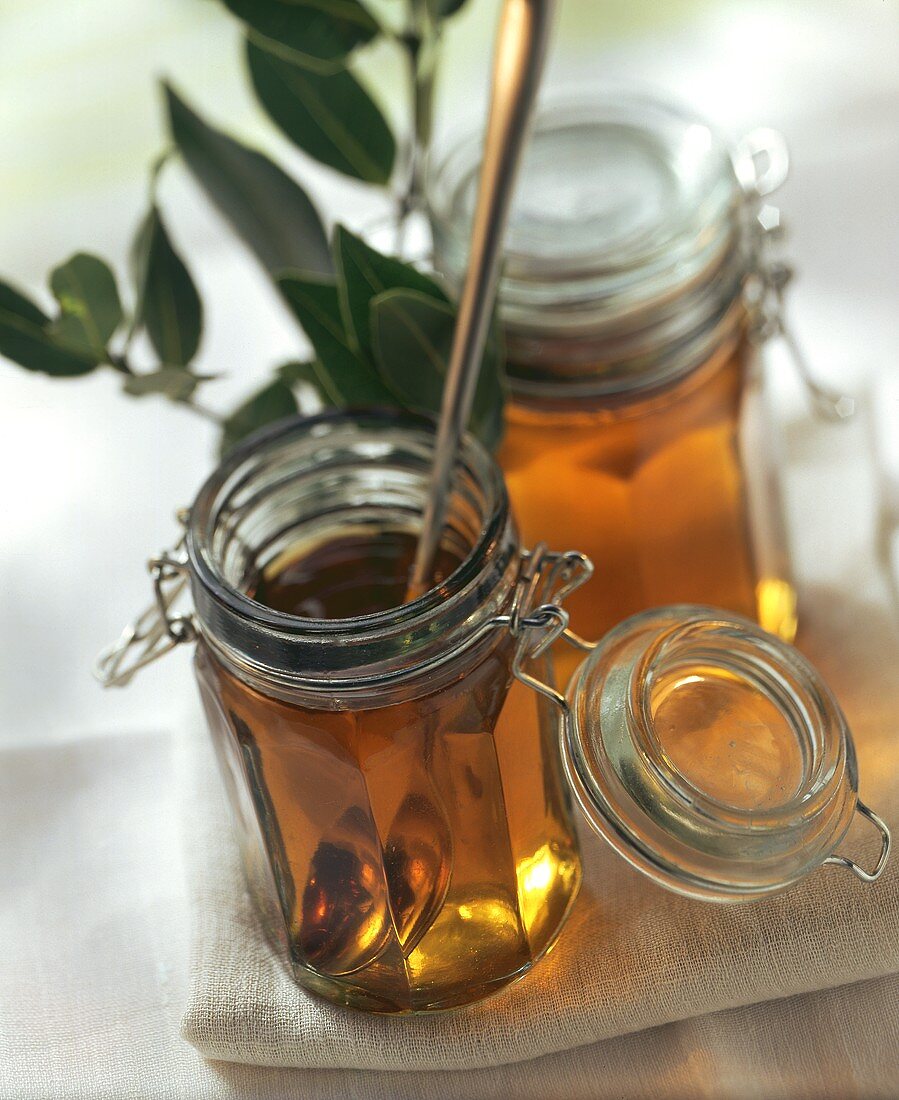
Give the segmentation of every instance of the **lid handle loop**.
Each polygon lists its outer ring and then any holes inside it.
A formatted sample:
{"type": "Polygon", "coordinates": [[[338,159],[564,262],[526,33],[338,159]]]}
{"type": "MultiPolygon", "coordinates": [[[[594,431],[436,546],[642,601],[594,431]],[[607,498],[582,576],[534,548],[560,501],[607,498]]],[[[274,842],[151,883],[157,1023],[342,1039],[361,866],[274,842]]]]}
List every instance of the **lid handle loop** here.
{"type": "Polygon", "coordinates": [[[873,870],[869,872],[847,857],[831,855],[823,860],[823,864],[832,864],[846,867],[862,881],[868,884],[879,879],[883,872],[887,863],[891,847],[891,834],[889,828],[879,816],[860,800],[857,803],[857,812],[875,825],[881,834],[881,851],[877,862],[873,870]]]}

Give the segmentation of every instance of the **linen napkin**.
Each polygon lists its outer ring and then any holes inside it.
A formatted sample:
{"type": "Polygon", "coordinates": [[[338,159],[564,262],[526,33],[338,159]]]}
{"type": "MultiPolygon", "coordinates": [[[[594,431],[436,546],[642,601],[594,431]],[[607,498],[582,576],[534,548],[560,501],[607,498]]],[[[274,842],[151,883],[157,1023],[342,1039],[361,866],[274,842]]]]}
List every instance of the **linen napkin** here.
{"type": "MultiPolygon", "coordinates": [[[[680,898],[639,875],[587,830],[582,830],[585,877],[582,894],[555,949],[521,982],[481,1004],[444,1014],[413,1018],[370,1016],[334,1007],[301,991],[265,939],[246,893],[210,753],[202,739],[194,738],[184,752],[185,810],[194,922],[190,964],[190,990],[181,1032],[205,1057],[260,1065],[395,1070],[484,1068],[524,1060],[668,1022],[899,972],[899,860],[894,859],[877,885],[864,885],[842,868],[824,867],[789,892],[761,902],[724,906],[680,898]]],[[[861,419],[853,426],[827,429],[798,424],[792,429],[791,508],[801,588],[803,627],[798,644],[819,667],[843,705],[857,742],[862,798],[899,830],[899,740],[895,726],[899,710],[899,633],[890,611],[887,585],[873,550],[874,490],[861,419]]],[[[855,825],[841,848],[868,867],[875,861],[880,839],[869,826],[855,825]]]]}

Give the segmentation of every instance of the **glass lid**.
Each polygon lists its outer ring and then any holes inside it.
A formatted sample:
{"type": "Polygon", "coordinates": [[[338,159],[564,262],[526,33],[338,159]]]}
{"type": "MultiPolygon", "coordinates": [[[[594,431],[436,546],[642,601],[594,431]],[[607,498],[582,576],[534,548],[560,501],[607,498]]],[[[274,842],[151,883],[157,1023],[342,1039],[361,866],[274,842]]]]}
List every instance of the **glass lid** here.
{"type": "Polygon", "coordinates": [[[563,735],[563,756],[571,784],[592,827],[635,867],[670,889],[694,897],[736,901],[780,891],[825,862],[843,863],[867,881],[879,876],[890,845],[887,827],[857,799],[858,775],[853,741],[840,707],[816,671],[797,651],[748,621],[707,607],[665,607],[626,620],[591,651],[569,686],[569,716],[563,735]],[[881,860],[870,874],[834,852],[847,832],[857,809],[882,830],[881,860]]]}
{"type": "MultiPolygon", "coordinates": [[[[719,270],[741,241],[737,214],[743,195],[728,145],[706,123],[672,105],[621,89],[582,102],[552,106],[538,117],[524,160],[510,217],[500,297],[508,323],[528,327],[528,310],[554,308],[556,320],[583,323],[587,313],[599,324],[667,298],[719,270]]],[[[480,135],[473,135],[452,151],[431,179],[430,200],[437,266],[456,279],[464,272],[482,148],[480,135]]]]}

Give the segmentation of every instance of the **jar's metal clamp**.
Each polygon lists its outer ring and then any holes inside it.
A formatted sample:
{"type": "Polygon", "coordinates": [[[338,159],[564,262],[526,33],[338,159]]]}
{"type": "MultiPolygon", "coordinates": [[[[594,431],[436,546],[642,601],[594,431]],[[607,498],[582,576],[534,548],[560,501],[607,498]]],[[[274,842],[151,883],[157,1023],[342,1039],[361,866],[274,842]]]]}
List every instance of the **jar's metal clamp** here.
{"type": "Polygon", "coordinates": [[[794,268],[781,258],[771,255],[772,247],[783,239],[784,227],[779,208],[763,200],[785,181],[789,168],[789,154],[783,137],[777,130],[761,128],[748,133],[738,144],[733,157],[734,169],[744,194],[752,221],[750,236],[753,252],[753,268],[758,278],[755,306],[756,320],[750,335],[758,344],[777,337],[781,339],[816,413],[828,421],[841,422],[851,418],[855,411],[855,399],[819,383],[786,316],[786,289],[795,276],[794,268]]]}
{"type": "MultiPolygon", "coordinates": [[[[496,617],[494,625],[507,625],[520,640],[513,659],[512,672],[516,679],[552,702],[560,713],[563,761],[572,788],[579,799],[580,784],[572,772],[566,743],[572,732],[571,705],[566,695],[525,668],[526,663],[539,659],[559,639],[586,654],[596,649],[600,643],[585,640],[570,630],[568,613],[559,605],[566,595],[588,580],[592,573],[592,564],[584,555],[575,553],[561,554],[549,552],[540,544],[532,552],[523,554],[521,575],[511,616],[496,617]]],[[[829,855],[820,862],[845,867],[864,883],[871,883],[880,878],[886,866],[891,848],[891,833],[885,822],[858,798],[855,812],[876,826],[881,836],[881,849],[873,870],[868,871],[847,856],[829,855]]]]}
{"type": "MultiPolygon", "coordinates": [[[[191,612],[177,613],[173,609],[187,587],[188,569],[185,532],[172,549],[161,552],[148,561],[148,568],[153,584],[154,600],[122,633],[118,640],[98,655],[93,670],[94,675],[104,687],[126,686],[138,671],[162,657],[182,643],[194,641],[197,636],[196,620],[191,612]]],[[[186,527],[187,513],[183,510],[177,514],[182,528],[186,527]]]]}

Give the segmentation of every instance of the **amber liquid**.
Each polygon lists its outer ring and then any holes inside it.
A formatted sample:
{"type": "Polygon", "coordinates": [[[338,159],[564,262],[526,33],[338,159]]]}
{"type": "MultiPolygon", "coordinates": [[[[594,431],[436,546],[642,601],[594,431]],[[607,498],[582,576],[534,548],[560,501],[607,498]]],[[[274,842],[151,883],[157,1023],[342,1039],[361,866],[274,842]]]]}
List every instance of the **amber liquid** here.
{"type": "MultiPolygon", "coordinates": [[[[211,723],[219,743],[243,835],[246,862],[256,889],[264,892],[271,864],[277,903],[298,981],[335,1001],[378,1011],[397,1012],[441,1008],[476,1000],[525,972],[552,942],[576,893],[580,871],[553,723],[532,692],[510,679],[511,638],[500,633],[490,649],[438,690],[404,701],[352,710],[296,705],[254,690],[224,668],[205,646],[198,651],[198,673],[211,723]]],[[[254,598],[284,612],[336,619],[395,607],[403,600],[415,545],[413,535],[397,531],[344,537],[272,564],[254,587],[254,598]]],[[[447,575],[458,561],[444,551],[437,569],[447,575]]]]}
{"type": "MultiPolygon", "coordinates": [[[[790,639],[795,630],[795,595],[781,578],[760,576],[753,553],[744,476],[739,450],[739,431],[744,380],[744,352],[740,346],[724,349],[713,361],[656,395],[592,406],[586,403],[554,410],[513,403],[508,413],[506,436],[499,456],[526,546],[545,541],[554,549],[586,552],[596,566],[593,579],[566,600],[573,629],[588,639],[598,639],[623,618],[654,606],[677,603],[709,604],[754,618],[768,630],[790,639]]],[[[566,678],[580,657],[567,648],[556,653],[561,675],[566,678]]]]}

